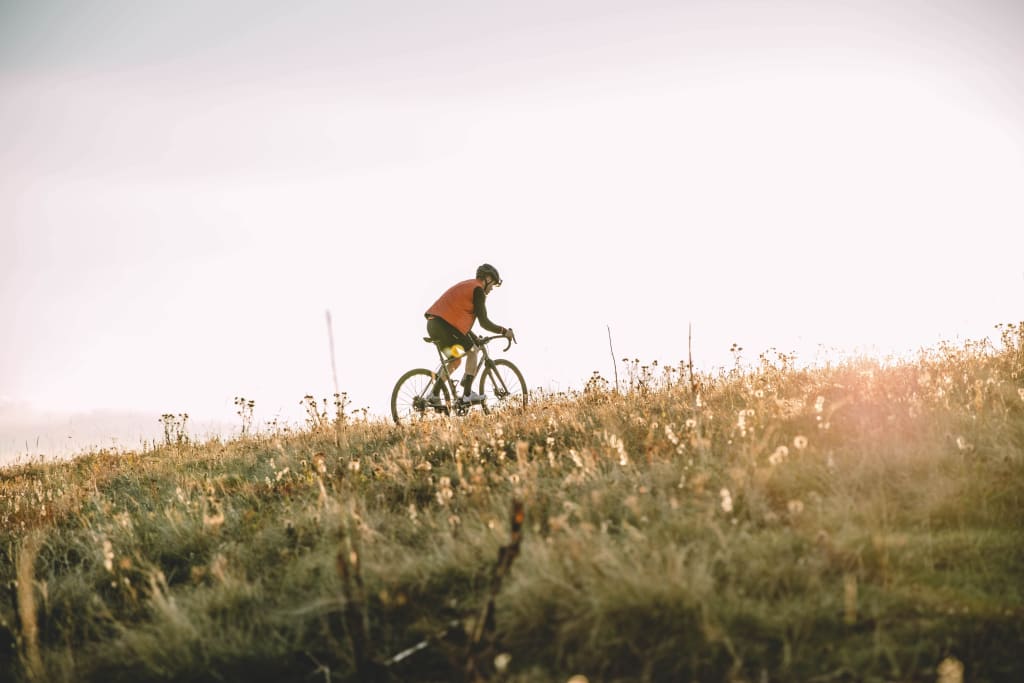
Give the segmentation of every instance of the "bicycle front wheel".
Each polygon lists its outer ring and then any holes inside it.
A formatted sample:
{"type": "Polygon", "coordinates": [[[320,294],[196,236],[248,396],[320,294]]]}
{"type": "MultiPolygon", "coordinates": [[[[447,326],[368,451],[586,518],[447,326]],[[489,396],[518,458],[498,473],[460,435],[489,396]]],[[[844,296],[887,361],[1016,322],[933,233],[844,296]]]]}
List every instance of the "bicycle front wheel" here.
{"type": "Polygon", "coordinates": [[[432,390],[438,379],[434,373],[424,368],[409,370],[396,383],[391,396],[391,409],[393,420],[398,424],[408,424],[437,417],[446,416],[450,413],[451,397],[447,386],[441,381],[440,404],[431,403],[432,390]]]}
{"type": "Polygon", "coordinates": [[[524,409],[528,402],[528,392],[525,381],[521,372],[513,363],[504,359],[498,359],[489,364],[481,376],[478,391],[486,397],[485,405],[489,412],[497,413],[524,409]]]}

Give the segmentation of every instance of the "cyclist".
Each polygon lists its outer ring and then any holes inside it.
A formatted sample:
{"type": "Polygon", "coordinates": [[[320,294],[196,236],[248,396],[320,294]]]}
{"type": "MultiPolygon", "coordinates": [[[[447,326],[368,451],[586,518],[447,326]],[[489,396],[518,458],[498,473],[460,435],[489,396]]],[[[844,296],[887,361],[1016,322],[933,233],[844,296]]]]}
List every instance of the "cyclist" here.
{"type": "MultiPolygon", "coordinates": [[[[512,329],[497,325],[489,319],[486,309],[486,298],[493,288],[501,285],[502,281],[496,268],[486,262],[477,268],[475,278],[457,283],[444,292],[440,297],[425,313],[428,335],[445,355],[451,357],[447,364],[449,372],[457,369],[461,362],[457,348],[453,354],[452,347],[459,345],[465,351],[467,362],[462,381],[463,395],[459,400],[466,404],[479,403],[485,400],[483,396],[470,390],[479,362],[479,350],[476,346],[476,339],[471,329],[477,320],[485,330],[513,339],[512,329]]],[[[434,386],[429,404],[436,407],[442,404],[440,396],[442,381],[440,377],[434,386]]]]}

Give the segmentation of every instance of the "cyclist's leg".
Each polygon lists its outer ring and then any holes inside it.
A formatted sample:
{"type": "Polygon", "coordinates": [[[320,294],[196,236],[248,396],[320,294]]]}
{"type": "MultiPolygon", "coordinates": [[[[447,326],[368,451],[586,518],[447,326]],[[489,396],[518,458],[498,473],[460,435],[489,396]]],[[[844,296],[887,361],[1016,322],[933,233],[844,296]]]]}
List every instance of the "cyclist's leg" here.
{"type": "MultiPolygon", "coordinates": [[[[437,317],[428,319],[428,332],[438,346],[442,350],[455,344],[462,346],[466,353],[466,367],[461,382],[463,390],[463,396],[469,396],[472,392],[472,382],[476,374],[479,363],[480,350],[476,346],[472,334],[465,334],[458,330],[442,319],[437,317]]],[[[457,367],[458,363],[448,365],[450,373],[457,367]]]]}
{"type": "Polygon", "coordinates": [[[479,365],[481,351],[479,347],[474,346],[467,351],[466,358],[466,368],[461,383],[463,390],[463,396],[469,396],[472,392],[472,383],[477,372],[479,365]]]}
{"type": "MultiPolygon", "coordinates": [[[[429,336],[443,355],[445,350],[457,344],[462,346],[464,350],[469,350],[473,344],[472,340],[441,318],[432,317],[427,320],[427,331],[429,336]]],[[[454,357],[447,360],[447,369],[449,374],[455,371],[461,363],[461,358],[454,357]]],[[[439,377],[433,389],[434,395],[439,395],[444,379],[439,377]]]]}

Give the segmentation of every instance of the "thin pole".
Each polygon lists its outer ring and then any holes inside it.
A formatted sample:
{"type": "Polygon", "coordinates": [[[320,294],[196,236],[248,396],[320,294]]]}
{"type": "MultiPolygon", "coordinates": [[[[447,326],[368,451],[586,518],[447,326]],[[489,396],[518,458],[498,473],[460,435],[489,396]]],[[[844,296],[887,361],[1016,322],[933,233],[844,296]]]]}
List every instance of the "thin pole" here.
{"type": "Polygon", "coordinates": [[[340,394],[337,376],[334,344],[332,320],[329,308],[326,312],[326,321],[329,345],[333,384],[336,398],[340,394]]]}
{"type": "Polygon", "coordinates": [[[610,326],[606,325],[608,334],[609,346],[613,361],[613,365],[615,380],[615,384],[616,392],[620,391],[619,390],[619,380],[617,370],[617,363],[612,344],[611,332],[610,331],[610,326]]]}
{"type": "Polygon", "coordinates": [[[688,366],[691,389],[692,394],[696,396],[696,387],[694,379],[693,370],[692,339],[692,322],[690,322],[688,332],[688,366]]]}

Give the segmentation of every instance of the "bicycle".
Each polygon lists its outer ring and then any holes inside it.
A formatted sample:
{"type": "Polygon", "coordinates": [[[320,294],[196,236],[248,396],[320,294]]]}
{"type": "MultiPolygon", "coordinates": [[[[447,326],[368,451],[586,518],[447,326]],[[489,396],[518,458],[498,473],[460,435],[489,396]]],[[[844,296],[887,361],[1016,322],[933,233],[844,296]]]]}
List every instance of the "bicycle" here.
{"type": "MultiPolygon", "coordinates": [[[[528,403],[528,391],[521,371],[511,362],[505,359],[492,359],[487,349],[487,344],[494,339],[505,339],[504,334],[484,337],[474,337],[477,346],[481,351],[478,391],[485,399],[476,403],[465,403],[459,399],[458,386],[448,370],[449,359],[430,337],[423,337],[424,341],[436,345],[440,361],[437,370],[431,371],[425,368],[416,368],[403,374],[394,387],[391,397],[391,410],[394,421],[398,424],[406,424],[437,417],[464,416],[477,407],[485,414],[523,409],[528,403]],[[440,402],[431,402],[432,388],[440,378],[440,402]]],[[[513,336],[502,351],[507,351],[515,340],[513,336]]]]}

